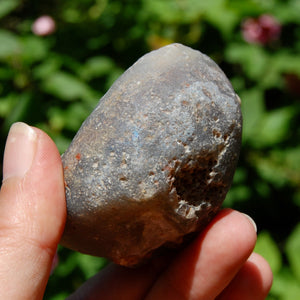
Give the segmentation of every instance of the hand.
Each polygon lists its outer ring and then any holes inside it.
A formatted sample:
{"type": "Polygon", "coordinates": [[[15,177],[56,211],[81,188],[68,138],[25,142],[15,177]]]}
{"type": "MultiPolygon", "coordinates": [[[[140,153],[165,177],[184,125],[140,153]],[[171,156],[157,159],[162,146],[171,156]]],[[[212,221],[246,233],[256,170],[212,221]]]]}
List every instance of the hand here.
{"type": "MultiPolygon", "coordinates": [[[[3,180],[0,195],[0,299],[42,299],[50,272],[53,258],[63,230],[66,217],[62,164],[57,148],[48,136],[40,130],[21,123],[17,123],[12,126],[7,140],[4,157],[3,180]]],[[[155,258],[146,265],[137,269],[129,269],[112,264],[88,281],[68,299],[132,299],[174,299],[223,299],[264,300],[272,284],[272,274],[268,264],[262,257],[252,252],[256,241],[256,233],[252,221],[245,215],[236,211],[227,209],[220,212],[203,232],[189,245],[168,262],[163,258],[155,258]]]]}

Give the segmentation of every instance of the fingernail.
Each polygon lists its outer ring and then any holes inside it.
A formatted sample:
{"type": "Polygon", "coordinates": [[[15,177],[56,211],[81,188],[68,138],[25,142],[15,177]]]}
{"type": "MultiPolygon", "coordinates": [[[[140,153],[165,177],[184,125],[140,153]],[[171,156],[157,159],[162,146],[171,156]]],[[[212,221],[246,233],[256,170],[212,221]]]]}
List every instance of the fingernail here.
{"type": "Polygon", "coordinates": [[[255,230],[256,233],[257,231],[257,226],[254,220],[248,215],[244,213],[243,214],[250,222],[253,226],[255,230]]]}
{"type": "Polygon", "coordinates": [[[3,166],[3,181],[11,177],[17,176],[18,177],[23,177],[30,168],[36,151],[37,140],[37,136],[34,130],[29,126],[24,123],[19,122],[13,124],[10,129],[7,139],[5,148],[3,166]]]}

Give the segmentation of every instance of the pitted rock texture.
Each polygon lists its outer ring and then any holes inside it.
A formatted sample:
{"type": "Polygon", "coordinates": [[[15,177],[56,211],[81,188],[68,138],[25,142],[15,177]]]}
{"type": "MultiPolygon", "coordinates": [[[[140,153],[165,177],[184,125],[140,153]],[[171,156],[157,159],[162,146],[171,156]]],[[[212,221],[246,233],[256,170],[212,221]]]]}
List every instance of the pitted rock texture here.
{"type": "Polygon", "coordinates": [[[67,220],[62,242],[65,246],[84,253],[106,257],[121,265],[129,266],[138,264],[160,247],[180,243],[186,234],[203,229],[219,209],[230,186],[239,155],[241,140],[242,120],[239,99],[225,75],[211,59],[200,52],[179,44],[172,44],[143,56],[118,79],[100,101],[96,108],[83,124],[66,152],[62,155],[66,188],[67,210],[67,220]]]}

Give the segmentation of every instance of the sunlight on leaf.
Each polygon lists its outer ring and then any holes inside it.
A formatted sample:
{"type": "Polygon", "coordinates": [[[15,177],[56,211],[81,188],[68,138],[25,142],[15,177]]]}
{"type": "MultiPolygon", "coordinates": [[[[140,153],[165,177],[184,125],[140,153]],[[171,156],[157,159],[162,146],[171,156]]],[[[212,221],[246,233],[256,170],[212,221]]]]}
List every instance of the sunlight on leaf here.
{"type": "Polygon", "coordinates": [[[0,3],[0,19],[8,14],[14,10],[19,5],[20,1],[18,0],[1,0],[0,3]]]}
{"type": "Polygon", "coordinates": [[[258,236],[256,245],[254,251],[263,256],[268,262],[274,274],[275,274],[280,270],[282,262],[281,254],[277,245],[271,236],[269,232],[265,231],[262,231],[258,236]]]}
{"type": "Polygon", "coordinates": [[[290,264],[291,268],[293,272],[297,278],[300,286],[300,222],[289,237],[287,241],[286,247],[286,251],[290,264]]]}
{"type": "Polygon", "coordinates": [[[18,37],[14,34],[8,31],[4,30],[0,30],[0,60],[4,60],[13,56],[20,53],[21,51],[21,44],[18,37]]]}
{"type": "Polygon", "coordinates": [[[58,71],[58,72],[51,74],[51,76],[44,81],[42,85],[47,92],[52,94],[60,98],[60,99],[70,101],[78,99],[88,99],[93,98],[93,94],[90,88],[82,81],[81,81],[76,77],[70,74],[64,72],[58,71]]]}

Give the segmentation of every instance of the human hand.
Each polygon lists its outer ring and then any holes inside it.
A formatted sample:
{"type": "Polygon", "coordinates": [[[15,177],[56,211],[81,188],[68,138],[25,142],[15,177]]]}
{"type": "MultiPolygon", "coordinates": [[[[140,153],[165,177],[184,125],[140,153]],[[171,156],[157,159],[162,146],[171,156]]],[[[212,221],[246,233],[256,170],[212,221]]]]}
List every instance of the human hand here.
{"type": "MultiPolygon", "coordinates": [[[[249,218],[239,212],[227,209],[220,212],[202,233],[190,244],[172,258],[157,257],[142,267],[135,269],[125,268],[112,264],[84,284],[81,288],[68,298],[69,300],[90,299],[131,299],[156,299],[185,299],[254,300],[265,299],[272,282],[272,274],[268,264],[262,257],[252,252],[256,241],[255,228],[249,218]]],[[[63,230],[66,217],[66,207],[64,195],[63,173],[60,156],[55,145],[47,135],[40,130],[18,122],[11,129],[8,137],[4,156],[3,173],[3,182],[0,193],[0,299],[42,299],[50,272],[53,258],[63,230]]]]}

